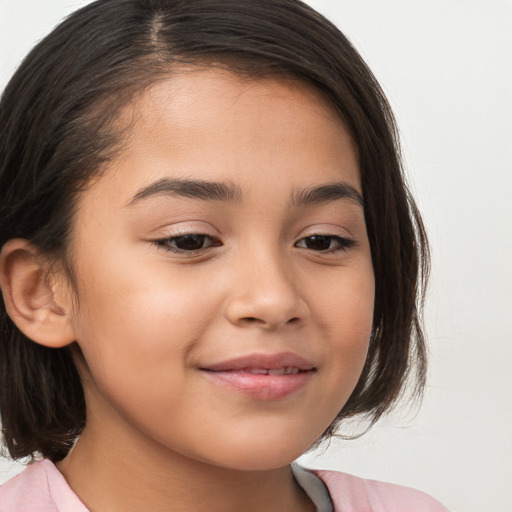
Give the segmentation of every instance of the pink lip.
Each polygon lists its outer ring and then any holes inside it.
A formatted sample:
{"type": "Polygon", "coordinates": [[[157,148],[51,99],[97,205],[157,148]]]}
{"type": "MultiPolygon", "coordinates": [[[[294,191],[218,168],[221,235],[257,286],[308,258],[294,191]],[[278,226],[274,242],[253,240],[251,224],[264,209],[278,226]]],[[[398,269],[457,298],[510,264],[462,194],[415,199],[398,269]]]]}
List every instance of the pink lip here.
{"type": "Polygon", "coordinates": [[[282,399],[304,387],[316,371],[315,365],[303,358],[293,353],[281,353],[272,355],[264,354],[254,354],[216,363],[200,368],[204,375],[215,383],[232,390],[244,393],[253,399],[270,401],[282,399]],[[251,373],[255,372],[263,372],[267,370],[280,371],[286,370],[287,374],[251,373]]]}

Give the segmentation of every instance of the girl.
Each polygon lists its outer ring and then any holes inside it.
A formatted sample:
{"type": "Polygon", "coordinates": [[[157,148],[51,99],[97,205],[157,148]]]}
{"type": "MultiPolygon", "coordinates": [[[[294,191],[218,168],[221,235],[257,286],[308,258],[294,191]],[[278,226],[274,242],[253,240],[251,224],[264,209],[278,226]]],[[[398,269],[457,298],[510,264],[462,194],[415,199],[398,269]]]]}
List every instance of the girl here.
{"type": "Polygon", "coordinates": [[[0,282],[3,293],[0,404],[5,445],[13,458],[33,457],[28,469],[0,488],[0,511],[84,512],[123,511],[445,511],[434,499],[416,491],[333,472],[307,471],[290,463],[313,445],[334,435],[343,420],[361,415],[375,421],[397,401],[409,376],[419,394],[425,381],[425,349],[418,311],[427,262],[427,243],[420,217],[402,178],[392,114],[374,77],[343,35],[325,19],[298,0],[98,0],[73,14],[34,49],[8,84],[0,104],[0,219],[0,282]]]}

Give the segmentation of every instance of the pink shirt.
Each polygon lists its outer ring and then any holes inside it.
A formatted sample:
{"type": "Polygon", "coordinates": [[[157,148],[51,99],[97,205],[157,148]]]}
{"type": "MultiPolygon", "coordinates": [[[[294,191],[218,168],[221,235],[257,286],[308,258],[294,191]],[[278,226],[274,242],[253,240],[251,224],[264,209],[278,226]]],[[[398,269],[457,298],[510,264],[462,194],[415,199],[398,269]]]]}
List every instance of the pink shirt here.
{"type": "MultiPolygon", "coordinates": [[[[317,476],[325,485],[333,505],[332,512],[447,512],[446,508],[424,493],[402,486],[364,479],[343,473],[330,471],[311,471],[310,473],[317,476]]],[[[62,475],[50,460],[44,460],[30,465],[21,473],[0,487],[0,512],[88,512],[88,510],[71,489],[62,475]]],[[[321,505],[318,510],[327,510],[321,505]]]]}

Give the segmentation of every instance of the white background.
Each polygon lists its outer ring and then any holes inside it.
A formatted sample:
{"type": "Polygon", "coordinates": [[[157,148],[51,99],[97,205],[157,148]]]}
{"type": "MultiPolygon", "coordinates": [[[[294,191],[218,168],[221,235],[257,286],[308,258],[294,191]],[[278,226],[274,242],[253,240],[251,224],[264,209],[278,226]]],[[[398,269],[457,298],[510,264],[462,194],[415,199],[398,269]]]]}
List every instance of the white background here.
{"type": "MultiPolygon", "coordinates": [[[[324,454],[304,458],[305,463],[417,487],[437,497],[453,512],[512,512],[512,92],[512,0],[308,0],[311,5],[334,21],[362,53],[384,88],[394,108],[401,129],[408,174],[426,221],[433,248],[433,272],[427,308],[427,326],[431,350],[431,373],[426,398],[419,414],[393,414],[360,440],[333,442],[324,454]]],[[[0,90],[33,44],[47,33],[62,17],[88,1],[54,0],[0,0],[0,90]]],[[[21,469],[5,460],[0,462],[0,483],[21,469]]]]}

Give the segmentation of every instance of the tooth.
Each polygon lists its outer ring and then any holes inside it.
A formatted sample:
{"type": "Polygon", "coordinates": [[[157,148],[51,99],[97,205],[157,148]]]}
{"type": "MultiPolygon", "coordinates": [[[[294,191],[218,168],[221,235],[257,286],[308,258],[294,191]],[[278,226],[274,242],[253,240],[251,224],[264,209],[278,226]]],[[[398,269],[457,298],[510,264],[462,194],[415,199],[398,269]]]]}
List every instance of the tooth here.
{"type": "Polygon", "coordinates": [[[285,373],[285,368],[279,368],[277,369],[269,369],[268,372],[269,375],[284,375],[285,373]]]}
{"type": "Polygon", "coordinates": [[[262,374],[267,374],[268,372],[268,370],[264,369],[248,369],[249,373],[257,375],[262,374]]]}
{"type": "Polygon", "coordinates": [[[286,367],[285,370],[284,374],[287,375],[291,374],[293,372],[293,368],[291,367],[286,367]]]}

